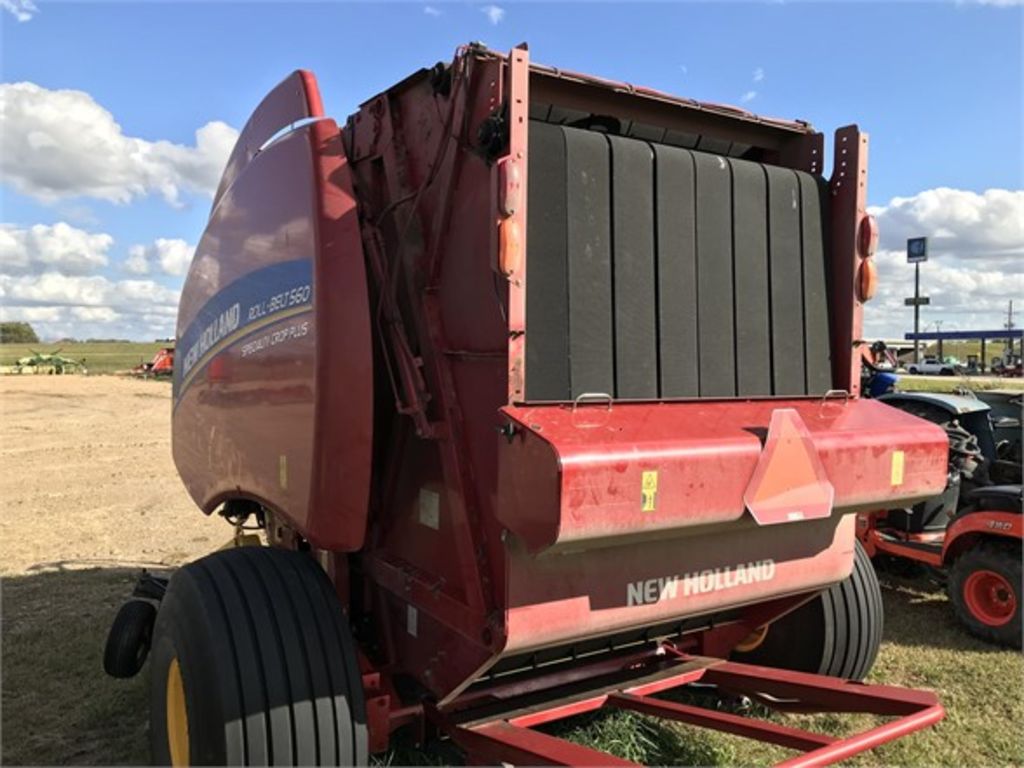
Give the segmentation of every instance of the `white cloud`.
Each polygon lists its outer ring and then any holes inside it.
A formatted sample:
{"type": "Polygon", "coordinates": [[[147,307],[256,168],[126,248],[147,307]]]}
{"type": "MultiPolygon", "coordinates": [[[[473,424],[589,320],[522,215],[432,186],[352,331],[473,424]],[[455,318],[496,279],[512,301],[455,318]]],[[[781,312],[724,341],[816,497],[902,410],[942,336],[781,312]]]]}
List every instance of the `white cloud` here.
{"type": "Polygon", "coordinates": [[[149,270],[149,263],[146,246],[140,245],[133,245],[129,250],[129,255],[122,265],[126,272],[136,275],[141,275],[148,274],[149,270]]]}
{"type": "Polygon", "coordinates": [[[151,246],[135,245],[129,249],[129,256],[124,265],[126,270],[135,274],[146,274],[151,264],[158,265],[164,274],[175,276],[182,276],[186,274],[195,251],[195,246],[191,245],[180,239],[157,238],[151,246]]]}
{"type": "Polygon", "coordinates": [[[152,280],[112,280],[102,276],[66,276],[53,271],[38,275],[0,275],[0,317],[4,320],[24,320],[32,323],[42,339],[55,339],[64,337],[87,338],[119,338],[152,339],[173,336],[179,293],[152,280]]]}
{"type": "Polygon", "coordinates": [[[72,316],[78,320],[86,322],[91,322],[110,323],[120,319],[121,314],[109,307],[72,307],[70,311],[72,316]]]}
{"type": "Polygon", "coordinates": [[[480,11],[485,14],[492,25],[498,25],[504,18],[506,14],[504,9],[494,4],[483,6],[480,11]]]}
{"type": "Polygon", "coordinates": [[[110,235],[101,233],[92,234],[62,222],[51,225],[36,224],[28,228],[20,228],[11,224],[0,224],[0,273],[14,275],[56,270],[64,274],[77,275],[88,274],[108,264],[107,253],[114,241],[110,235]]]}
{"type": "Polygon", "coordinates": [[[894,198],[888,205],[869,208],[878,221],[881,235],[880,248],[876,258],[879,272],[879,292],[865,307],[865,336],[899,338],[912,326],[912,309],[904,306],[903,299],[913,294],[914,267],[906,263],[906,238],[926,235],[929,239],[929,261],[921,265],[921,293],[930,297],[930,305],[921,309],[921,325],[942,321],[944,330],[992,329],[1001,327],[1009,300],[1024,298],[1024,191],[991,189],[982,193],[938,187],[910,197],[894,198]]]}
{"type": "Polygon", "coordinates": [[[47,203],[66,198],[87,196],[122,204],[149,194],[158,194],[171,204],[178,204],[183,191],[212,195],[238,134],[236,130],[220,121],[209,122],[196,130],[192,147],[163,140],[153,141],[125,135],[111,113],[98,104],[87,92],[72,90],[50,90],[29,82],[0,84],[0,170],[6,182],[17,191],[47,203]]]}
{"type": "Polygon", "coordinates": [[[13,306],[0,304],[0,321],[20,321],[36,323],[50,323],[59,322],[62,318],[63,307],[13,306]]]}
{"type": "Polygon", "coordinates": [[[904,250],[906,238],[928,236],[930,254],[950,254],[962,259],[983,259],[1021,252],[1024,248],[1024,191],[990,189],[982,193],[946,188],[934,188],[910,197],[894,197],[888,205],[869,209],[878,220],[882,239],[879,247],[895,250],[904,250]]]}
{"type": "Polygon", "coordinates": [[[756,90],[747,90],[741,97],[741,102],[745,103],[749,102],[753,100],[757,97],[758,93],[756,90]]]}
{"type": "Polygon", "coordinates": [[[765,73],[763,67],[757,67],[753,72],[752,78],[755,83],[763,81],[765,78],[765,73]]]}
{"type": "Polygon", "coordinates": [[[0,8],[10,13],[18,22],[23,23],[31,20],[36,13],[38,13],[38,8],[32,0],[0,0],[0,8]]]}
{"type": "Polygon", "coordinates": [[[426,5],[423,9],[424,14],[429,16],[436,17],[442,15],[442,11],[434,6],[426,5]]]}

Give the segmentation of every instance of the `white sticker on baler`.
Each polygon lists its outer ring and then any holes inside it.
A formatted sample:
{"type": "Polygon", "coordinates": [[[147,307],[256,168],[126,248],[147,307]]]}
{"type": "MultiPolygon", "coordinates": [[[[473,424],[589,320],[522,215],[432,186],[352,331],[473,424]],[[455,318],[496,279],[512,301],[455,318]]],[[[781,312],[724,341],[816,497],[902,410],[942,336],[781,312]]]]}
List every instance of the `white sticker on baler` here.
{"type": "Polygon", "coordinates": [[[408,604],[407,609],[407,633],[416,638],[418,634],[418,613],[416,608],[408,604]]]}
{"type": "Polygon", "coordinates": [[[419,522],[422,524],[435,530],[439,530],[440,518],[439,493],[426,489],[421,489],[419,495],[419,522]]]}
{"type": "Polygon", "coordinates": [[[637,581],[627,585],[627,605],[631,606],[657,603],[663,600],[677,598],[681,589],[683,596],[697,595],[771,580],[775,576],[776,564],[771,558],[757,561],[739,564],[735,566],[710,569],[683,574],[637,581]]]}

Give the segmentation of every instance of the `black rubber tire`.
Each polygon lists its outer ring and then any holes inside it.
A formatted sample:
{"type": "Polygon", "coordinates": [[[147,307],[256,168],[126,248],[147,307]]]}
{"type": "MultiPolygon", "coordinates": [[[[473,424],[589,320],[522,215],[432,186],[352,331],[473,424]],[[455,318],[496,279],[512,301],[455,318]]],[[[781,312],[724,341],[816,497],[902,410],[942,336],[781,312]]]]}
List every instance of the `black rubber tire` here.
{"type": "Polygon", "coordinates": [[[1021,591],[1022,579],[1022,558],[1020,545],[1012,542],[984,541],[960,555],[949,568],[948,592],[957,617],[973,635],[990,642],[1018,649],[1022,647],[1021,591]],[[994,571],[1002,576],[1013,590],[1016,609],[1010,620],[1000,626],[991,626],[978,619],[967,604],[964,595],[964,585],[970,574],[979,570],[994,571]]]}
{"type": "Polygon", "coordinates": [[[308,554],[263,547],[245,547],[217,552],[179,569],[170,581],[156,620],[151,664],[150,739],[153,764],[170,765],[167,719],[168,674],[172,659],[177,659],[183,685],[190,765],[366,765],[368,758],[366,716],[355,642],[331,583],[308,554]]]}
{"type": "Polygon", "coordinates": [[[849,577],[770,625],[763,641],[758,647],[748,652],[733,652],[733,659],[740,662],[827,675],[844,679],[861,680],[869,673],[876,659],[881,642],[884,619],[882,597],[876,574],[870,560],[860,544],[856,542],[854,569],[849,577]]]}
{"type": "Polygon", "coordinates": [[[149,651],[157,611],[154,605],[144,600],[130,600],[123,604],[116,615],[109,631],[104,649],[103,666],[106,673],[114,678],[131,678],[141,670],[149,651]]]}

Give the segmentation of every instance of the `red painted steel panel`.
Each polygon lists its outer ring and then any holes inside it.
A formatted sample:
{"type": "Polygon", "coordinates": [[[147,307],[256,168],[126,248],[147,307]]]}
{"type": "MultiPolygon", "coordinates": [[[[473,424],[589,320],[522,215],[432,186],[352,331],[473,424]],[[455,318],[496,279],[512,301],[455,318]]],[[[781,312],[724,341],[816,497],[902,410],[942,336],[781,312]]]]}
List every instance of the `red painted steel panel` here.
{"type": "Polygon", "coordinates": [[[372,429],[372,355],[364,266],[353,200],[338,129],[332,121],[321,121],[301,128],[279,139],[248,163],[214,209],[188,275],[179,308],[173,427],[174,459],[187,488],[197,504],[207,512],[229,498],[253,498],[283,516],[319,549],[356,549],[361,543],[366,521],[372,429]],[[346,285],[353,295],[343,301],[336,291],[346,285]]]}
{"type": "Polygon", "coordinates": [[[519,430],[514,438],[500,448],[500,491],[497,509],[498,519],[533,552],[623,536],[645,536],[686,527],[733,522],[745,516],[744,494],[762,454],[760,435],[766,434],[775,409],[793,409],[806,426],[828,480],[834,485],[836,510],[844,512],[929,496],[941,491],[945,483],[943,457],[949,446],[943,430],[873,400],[796,400],[712,401],[668,403],[617,403],[613,406],[509,406],[502,410],[519,430]],[[655,496],[645,510],[645,472],[655,496]]]}
{"type": "Polygon", "coordinates": [[[749,518],[727,525],[693,527],[675,536],[658,535],[646,540],[625,538],[596,546],[532,555],[514,545],[509,547],[505,654],[520,653],[634,628],[640,628],[766,601],[772,598],[814,591],[842,580],[851,572],[854,543],[854,517],[840,516],[798,523],[798,536],[790,525],[760,527],[749,518]]]}
{"type": "Polygon", "coordinates": [[[637,711],[646,715],[684,722],[778,745],[804,752],[777,764],[788,767],[829,765],[941,721],[945,713],[933,693],[889,686],[869,685],[828,677],[689,656],[666,644],[661,647],[662,653],[630,667],[636,680],[653,680],[653,685],[631,685],[629,680],[608,683],[596,677],[593,686],[568,694],[552,688],[548,704],[526,696],[519,705],[514,701],[474,718],[472,709],[455,718],[436,712],[436,719],[441,728],[469,753],[470,759],[490,763],[507,761],[564,765],[594,765],[617,764],[613,756],[581,750],[578,745],[531,730],[528,726],[553,722],[606,706],[637,711]],[[671,701],[659,700],[638,691],[651,687],[661,692],[695,682],[718,684],[735,693],[746,694],[779,711],[824,711],[850,713],[862,712],[896,719],[862,732],[838,737],[801,730],[753,717],[744,717],[671,701]],[[673,675],[672,657],[680,670],[690,668],[686,674],[673,675]],[[781,701],[767,696],[784,696],[781,701]]]}
{"type": "Polygon", "coordinates": [[[315,78],[311,72],[297,69],[271,90],[254,111],[240,133],[228,162],[213,200],[212,207],[216,208],[222,196],[266,142],[284,128],[301,120],[324,116],[320,94],[315,78]]]}
{"type": "Polygon", "coordinates": [[[315,188],[312,152],[308,128],[282,139],[247,166],[219,202],[199,243],[183,289],[178,317],[173,426],[173,451],[176,464],[190,495],[207,513],[243,488],[242,496],[258,500],[304,526],[309,507],[313,442],[316,312],[311,304],[303,317],[274,311],[248,323],[250,311],[263,312],[263,303],[279,289],[274,280],[267,286],[261,281],[233,301],[221,300],[228,292],[285,262],[312,274],[312,262],[317,248],[314,212],[315,188]],[[239,304],[237,328],[230,336],[208,343],[220,334],[203,332],[206,343],[191,343],[194,328],[207,328],[206,318],[232,317],[234,304],[239,304]],[[247,345],[253,336],[260,339],[305,322],[305,335],[289,340],[287,346],[269,345],[255,353],[247,345]]]}
{"type": "Polygon", "coordinates": [[[946,528],[943,549],[943,559],[948,560],[950,551],[956,551],[956,542],[960,537],[973,534],[991,537],[1000,537],[1019,540],[1024,536],[1024,518],[1021,514],[1001,511],[984,511],[960,515],[946,528]]]}
{"type": "Polygon", "coordinates": [[[310,139],[313,143],[317,197],[315,216],[318,238],[315,281],[320,290],[317,296],[318,327],[316,357],[317,398],[314,419],[315,440],[312,485],[313,496],[305,536],[318,547],[349,552],[363,547],[369,511],[375,384],[367,275],[351,175],[340,134],[334,120],[324,120],[310,125],[310,139]]]}

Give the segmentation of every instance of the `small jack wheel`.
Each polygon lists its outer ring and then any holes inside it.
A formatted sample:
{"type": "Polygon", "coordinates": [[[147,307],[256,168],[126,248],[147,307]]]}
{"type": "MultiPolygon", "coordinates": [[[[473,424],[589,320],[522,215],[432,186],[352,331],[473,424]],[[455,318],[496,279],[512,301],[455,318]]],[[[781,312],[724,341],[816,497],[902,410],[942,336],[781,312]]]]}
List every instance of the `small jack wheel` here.
{"type": "Polygon", "coordinates": [[[122,604],[112,624],[106,642],[103,661],[104,669],[108,675],[117,678],[131,678],[141,670],[149,651],[157,611],[154,605],[144,600],[134,599],[122,604]]]}

